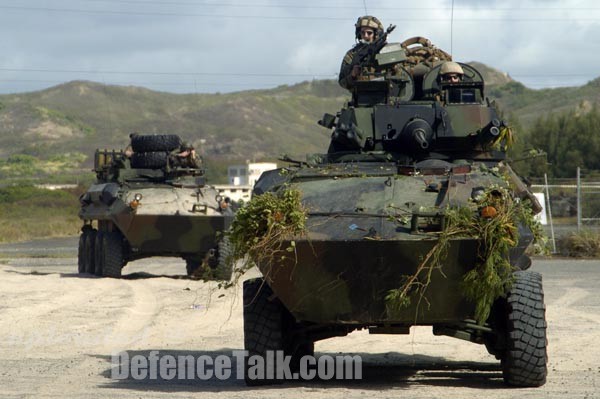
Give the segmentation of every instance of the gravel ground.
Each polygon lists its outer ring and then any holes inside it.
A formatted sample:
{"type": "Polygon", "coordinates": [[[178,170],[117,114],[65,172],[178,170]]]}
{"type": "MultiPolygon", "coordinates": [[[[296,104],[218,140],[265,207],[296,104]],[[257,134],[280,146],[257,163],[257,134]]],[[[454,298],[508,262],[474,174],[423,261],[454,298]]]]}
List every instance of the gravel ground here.
{"type": "Polygon", "coordinates": [[[76,238],[0,245],[0,333],[3,338],[0,342],[0,396],[8,398],[34,397],[39,398],[83,397],[88,398],[150,398],[168,395],[172,397],[306,398],[387,397],[422,398],[600,398],[600,297],[597,292],[600,275],[600,261],[535,260],[532,269],[542,273],[546,298],[549,347],[549,380],[542,388],[522,389],[509,388],[503,385],[499,363],[481,346],[446,337],[434,337],[429,327],[411,328],[411,335],[371,335],[361,330],[346,337],[327,339],[316,344],[316,355],[360,354],[363,358],[363,379],[358,381],[325,381],[297,382],[271,387],[248,388],[239,380],[111,380],[111,354],[124,350],[131,354],[148,354],[155,349],[162,355],[231,355],[232,350],[243,349],[241,288],[220,292],[213,283],[193,281],[183,277],[185,266],[182,260],[156,258],[134,262],[125,269],[126,278],[119,280],[77,276],[76,271],[76,238]]]}

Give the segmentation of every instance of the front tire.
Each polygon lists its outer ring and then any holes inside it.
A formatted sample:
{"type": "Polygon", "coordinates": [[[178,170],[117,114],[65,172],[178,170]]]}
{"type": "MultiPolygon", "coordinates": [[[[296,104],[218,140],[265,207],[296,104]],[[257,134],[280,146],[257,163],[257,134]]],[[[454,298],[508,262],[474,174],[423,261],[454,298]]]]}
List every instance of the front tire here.
{"type": "Polygon", "coordinates": [[[84,256],[85,272],[88,274],[93,275],[95,270],[95,243],[97,232],[97,230],[89,230],[87,234],[85,239],[84,250],[85,255],[84,256]]]}
{"type": "Polygon", "coordinates": [[[102,257],[103,261],[102,266],[102,275],[106,277],[117,278],[121,278],[122,274],[122,269],[125,264],[124,257],[124,241],[122,235],[118,232],[103,233],[102,250],[102,257]]]}
{"type": "Polygon", "coordinates": [[[78,274],[82,274],[86,273],[87,268],[86,261],[86,241],[89,229],[83,229],[80,235],[78,245],[78,274]]]}
{"type": "MultiPolygon", "coordinates": [[[[262,278],[258,278],[244,281],[243,288],[244,322],[244,347],[249,357],[257,355],[267,360],[267,351],[282,351],[285,356],[291,356],[290,371],[295,372],[299,370],[301,356],[314,355],[314,342],[302,333],[301,327],[279,299],[275,298],[271,289],[262,278]]],[[[245,383],[251,386],[281,383],[285,380],[277,378],[276,369],[271,379],[268,375],[256,378],[249,376],[250,365],[248,357],[245,361],[245,383]]]]}
{"type": "Polygon", "coordinates": [[[542,277],[539,273],[526,271],[518,271],[514,273],[515,280],[506,298],[506,327],[505,338],[506,346],[501,356],[504,380],[508,385],[523,387],[538,387],[546,383],[547,371],[547,346],[545,310],[542,277]]]}
{"type": "Polygon", "coordinates": [[[103,246],[103,240],[106,233],[102,231],[98,231],[96,235],[94,249],[94,274],[99,277],[103,277],[103,261],[104,263],[103,254],[104,251],[103,246]]]}
{"type": "MultiPolygon", "coordinates": [[[[272,291],[262,278],[243,281],[243,292],[244,342],[244,347],[249,357],[257,355],[266,360],[267,351],[277,351],[284,350],[283,307],[278,299],[271,299],[272,291]]],[[[256,378],[249,376],[250,365],[249,358],[245,359],[244,376],[247,385],[252,386],[271,384],[281,382],[274,379],[267,379],[266,376],[256,378]]]]}

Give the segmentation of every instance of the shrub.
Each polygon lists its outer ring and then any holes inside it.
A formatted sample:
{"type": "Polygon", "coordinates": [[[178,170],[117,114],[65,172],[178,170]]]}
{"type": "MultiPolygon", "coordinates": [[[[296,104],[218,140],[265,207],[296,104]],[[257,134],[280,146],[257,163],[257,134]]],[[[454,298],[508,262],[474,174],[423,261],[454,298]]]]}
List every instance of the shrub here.
{"type": "Polygon", "coordinates": [[[600,232],[588,230],[583,230],[579,232],[573,232],[567,236],[562,238],[558,242],[558,247],[560,255],[575,257],[600,257],[600,232]]]}

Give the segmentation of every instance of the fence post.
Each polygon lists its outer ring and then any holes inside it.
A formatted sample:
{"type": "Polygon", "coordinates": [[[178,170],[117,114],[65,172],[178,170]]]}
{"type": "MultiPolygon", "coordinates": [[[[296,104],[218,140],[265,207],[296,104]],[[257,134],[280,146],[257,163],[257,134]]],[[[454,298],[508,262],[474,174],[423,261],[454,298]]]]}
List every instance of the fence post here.
{"type": "Polygon", "coordinates": [[[549,190],[547,175],[545,172],[544,177],[545,182],[546,198],[547,208],[549,223],[550,223],[551,237],[553,248],[553,254],[557,254],[555,237],[553,225],[553,221],[551,208],[549,190]]]}
{"type": "Polygon", "coordinates": [[[577,167],[577,190],[576,188],[577,194],[577,231],[580,232],[581,228],[582,215],[581,202],[581,178],[580,167],[577,167]]]}

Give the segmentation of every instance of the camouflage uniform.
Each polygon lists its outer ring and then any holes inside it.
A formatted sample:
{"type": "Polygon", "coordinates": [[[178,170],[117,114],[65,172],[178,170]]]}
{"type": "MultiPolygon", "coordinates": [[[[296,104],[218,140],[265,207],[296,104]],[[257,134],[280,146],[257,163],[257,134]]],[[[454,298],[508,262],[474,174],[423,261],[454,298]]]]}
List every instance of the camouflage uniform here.
{"type": "Polygon", "coordinates": [[[194,147],[184,142],[180,147],[172,151],[169,155],[169,166],[174,167],[202,169],[202,161],[200,157],[194,152],[194,147]],[[183,156],[182,155],[185,151],[189,152],[187,155],[183,156]]]}
{"type": "MultiPolygon", "coordinates": [[[[374,30],[375,34],[374,40],[382,34],[383,34],[383,24],[375,17],[366,15],[366,16],[359,17],[355,25],[355,37],[358,43],[345,54],[340,69],[338,81],[341,87],[350,90],[354,87],[354,83],[357,79],[357,77],[352,77],[353,63],[354,58],[357,52],[369,44],[361,40],[361,28],[370,28],[374,30]]],[[[369,69],[368,64],[365,69],[369,69]]]]}
{"type": "Polygon", "coordinates": [[[350,90],[354,87],[354,83],[357,79],[352,76],[353,63],[352,62],[357,51],[366,46],[368,44],[362,43],[358,43],[351,49],[346,53],[344,57],[340,68],[339,77],[338,81],[341,87],[350,90]]]}

